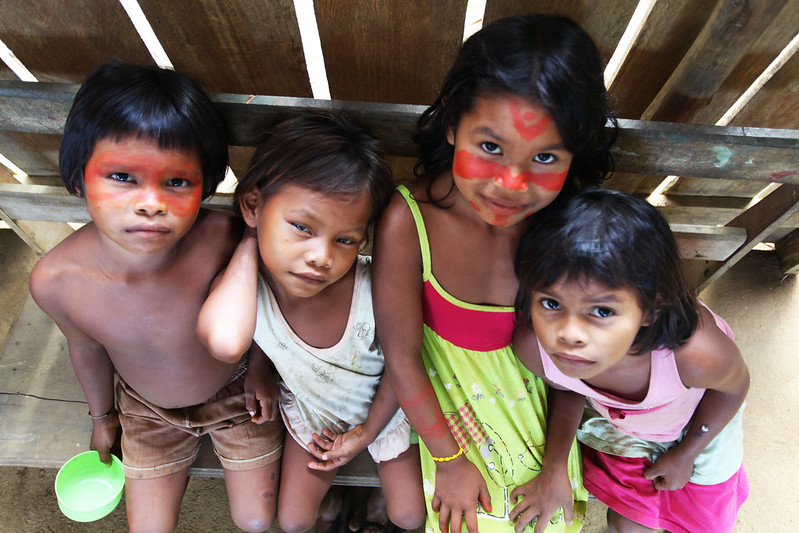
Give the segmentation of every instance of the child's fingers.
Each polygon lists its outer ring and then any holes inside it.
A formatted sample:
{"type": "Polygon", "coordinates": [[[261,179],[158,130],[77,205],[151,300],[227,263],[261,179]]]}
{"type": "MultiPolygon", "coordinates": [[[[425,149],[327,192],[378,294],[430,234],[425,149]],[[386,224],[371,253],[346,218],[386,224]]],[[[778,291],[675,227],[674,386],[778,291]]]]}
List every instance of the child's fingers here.
{"type": "Polygon", "coordinates": [[[333,446],[333,441],[329,439],[325,438],[315,433],[312,434],[313,443],[320,448],[324,450],[331,450],[333,446]]]}
{"type": "Polygon", "coordinates": [[[250,391],[245,391],[245,406],[247,410],[251,417],[255,418],[257,415],[257,401],[256,397],[254,393],[250,391]]]}

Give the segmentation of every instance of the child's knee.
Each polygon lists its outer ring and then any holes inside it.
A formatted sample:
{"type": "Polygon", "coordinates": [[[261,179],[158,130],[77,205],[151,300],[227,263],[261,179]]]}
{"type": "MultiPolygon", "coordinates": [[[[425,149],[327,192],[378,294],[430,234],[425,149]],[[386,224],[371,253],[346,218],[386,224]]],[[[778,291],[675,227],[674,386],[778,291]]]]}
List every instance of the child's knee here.
{"type": "Polygon", "coordinates": [[[232,512],[232,518],[236,526],[242,530],[251,533],[256,533],[265,531],[271,528],[275,520],[275,512],[264,509],[249,509],[236,512],[232,512]]]}
{"type": "Polygon", "coordinates": [[[404,530],[415,530],[422,526],[426,517],[426,510],[424,506],[414,508],[404,507],[393,512],[392,512],[391,508],[388,513],[388,517],[393,524],[404,530]]]}
{"type": "Polygon", "coordinates": [[[281,530],[285,531],[287,533],[302,533],[314,527],[316,522],[316,517],[289,515],[284,515],[278,514],[278,522],[281,530]]]}

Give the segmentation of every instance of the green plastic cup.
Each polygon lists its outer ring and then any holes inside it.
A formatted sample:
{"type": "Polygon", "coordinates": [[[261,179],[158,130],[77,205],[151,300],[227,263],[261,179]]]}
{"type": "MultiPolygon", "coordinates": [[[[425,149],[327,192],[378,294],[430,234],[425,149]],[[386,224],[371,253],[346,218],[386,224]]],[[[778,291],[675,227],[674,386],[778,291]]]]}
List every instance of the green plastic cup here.
{"type": "Polygon", "coordinates": [[[108,466],[100,461],[98,451],[87,451],[74,456],[63,465],[56,476],[55,487],[59,507],[65,516],[77,522],[90,522],[106,517],[120,502],[124,485],[124,475],[121,460],[112,454],[112,464],[108,466]]]}

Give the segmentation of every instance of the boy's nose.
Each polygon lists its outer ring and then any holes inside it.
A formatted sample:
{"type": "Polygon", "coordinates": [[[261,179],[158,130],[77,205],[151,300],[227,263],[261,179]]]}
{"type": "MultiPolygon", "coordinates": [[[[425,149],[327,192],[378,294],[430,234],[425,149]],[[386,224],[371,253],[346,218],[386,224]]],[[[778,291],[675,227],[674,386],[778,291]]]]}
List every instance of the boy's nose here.
{"type": "Polygon", "coordinates": [[[313,244],[306,254],[306,261],[318,268],[329,268],[332,263],[332,246],[326,242],[318,242],[313,244]]]}
{"type": "Polygon", "coordinates": [[[136,212],[143,215],[150,216],[167,213],[167,205],[161,194],[157,191],[143,190],[141,192],[136,198],[134,206],[136,212]]]}

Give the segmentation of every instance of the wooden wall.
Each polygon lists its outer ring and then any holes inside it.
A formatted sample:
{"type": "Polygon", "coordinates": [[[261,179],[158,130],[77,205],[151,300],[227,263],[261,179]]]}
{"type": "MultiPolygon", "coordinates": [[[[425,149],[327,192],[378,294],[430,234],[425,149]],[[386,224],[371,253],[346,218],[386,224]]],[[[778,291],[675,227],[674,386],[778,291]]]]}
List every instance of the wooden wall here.
{"type": "MultiPolygon", "coordinates": [[[[715,125],[796,36],[799,28],[799,2],[792,0],[655,0],[609,87],[618,118],[715,125]]],[[[432,99],[462,40],[468,0],[316,0],[314,6],[331,98],[335,100],[427,105],[432,99]]],[[[294,4],[291,0],[139,0],[139,5],[175,68],[194,77],[210,92],[309,98],[313,95],[294,4]]],[[[0,2],[0,39],[40,82],[79,84],[94,65],[114,58],[148,64],[154,61],[119,0],[33,0],[0,2]]],[[[729,224],[750,207],[769,180],[700,178],[684,174],[661,196],[653,199],[674,223],[729,224]]],[[[606,62],[610,60],[646,0],[486,0],[483,24],[506,15],[530,12],[558,13],[573,18],[593,36],[606,62]]],[[[725,125],[758,128],[799,129],[799,54],[792,54],[725,125]]],[[[59,135],[0,130],[0,152],[28,173],[30,183],[56,184],[59,135]]],[[[647,196],[671,173],[666,170],[655,172],[618,172],[607,185],[647,196]]],[[[789,217],[767,235],[773,241],[795,242],[796,217],[789,217]]],[[[245,170],[252,147],[231,146],[232,168],[239,175],[245,170]]],[[[771,181],[780,182],[780,176],[799,176],[799,168],[788,166],[771,181]]],[[[0,80],[18,80],[11,70],[0,63],[0,80]]],[[[408,172],[408,159],[398,159],[400,174],[408,172]]],[[[729,155],[718,153],[720,169],[729,155]]]]}

